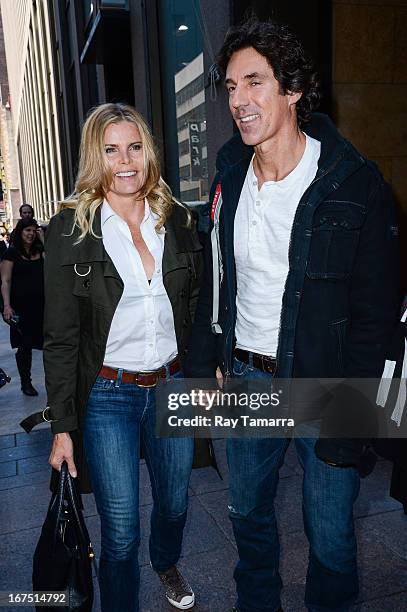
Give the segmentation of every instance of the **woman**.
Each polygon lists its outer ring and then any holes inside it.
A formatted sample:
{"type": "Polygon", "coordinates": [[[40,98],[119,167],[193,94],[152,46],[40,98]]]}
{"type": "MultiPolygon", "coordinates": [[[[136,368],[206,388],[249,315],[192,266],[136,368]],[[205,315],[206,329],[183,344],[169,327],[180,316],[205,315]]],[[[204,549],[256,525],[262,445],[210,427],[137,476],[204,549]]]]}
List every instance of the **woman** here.
{"type": "Polygon", "coordinates": [[[168,187],[162,179],[151,135],[144,120],[132,107],[121,104],[104,104],[92,111],[83,128],[75,195],[52,220],[47,231],[45,268],[46,294],[44,361],[49,409],[44,416],[52,421],[54,437],[50,463],[57,470],[66,459],[71,475],[78,473],[83,491],[87,488],[80,439],[83,433],[83,444],[101,523],[100,591],[103,612],[138,612],[139,571],[137,558],[140,539],[138,501],[140,444],[143,449],[151,480],[154,503],[151,519],[150,554],[152,566],[166,587],[166,597],[177,609],[188,609],[194,605],[194,594],[175,566],[180,555],[187,509],[188,483],[192,465],[194,444],[192,439],[156,439],[155,434],[155,387],[158,382],[181,376],[181,365],[198,293],[201,267],[201,248],[187,210],[174,200],[168,187]]]}
{"type": "Polygon", "coordinates": [[[3,300],[3,318],[10,326],[10,342],[12,348],[18,348],[15,355],[21,382],[21,391],[28,396],[37,396],[38,393],[31,383],[32,348],[42,350],[43,339],[44,286],[43,281],[43,247],[37,233],[39,227],[35,219],[21,219],[15,228],[13,245],[9,247],[4,255],[1,267],[1,289],[3,300]]]}

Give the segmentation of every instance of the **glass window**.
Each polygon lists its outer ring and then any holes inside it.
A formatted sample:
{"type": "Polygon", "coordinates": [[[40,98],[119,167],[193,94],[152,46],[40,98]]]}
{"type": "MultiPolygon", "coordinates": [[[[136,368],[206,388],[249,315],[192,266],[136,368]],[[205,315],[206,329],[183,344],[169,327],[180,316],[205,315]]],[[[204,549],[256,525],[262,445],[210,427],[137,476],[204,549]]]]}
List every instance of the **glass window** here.
{"type": "Polygon", "coordinates": [[[203,50],[200,7],[199,0],[159,0],[160,37],[160,52],[161,66],[165,144],[166,178],[174,192],[185,203],[208,200],[208,182],[206,136],[205,93],[203,50]]]}

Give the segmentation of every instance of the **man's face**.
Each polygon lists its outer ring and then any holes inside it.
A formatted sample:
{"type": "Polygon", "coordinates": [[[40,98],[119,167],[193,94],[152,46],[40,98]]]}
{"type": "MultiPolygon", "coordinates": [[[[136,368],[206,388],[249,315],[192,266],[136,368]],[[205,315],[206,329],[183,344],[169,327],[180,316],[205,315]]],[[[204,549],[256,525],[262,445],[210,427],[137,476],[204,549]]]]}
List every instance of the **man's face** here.
{"type": "Polygon", "coordinates": [[[257,52],[252,46],[235,52],[231,57],[227,67],[225,83],[229,96],[229,107],[245,144],[256,146],[270,142],[296,122],[296,115],[295,104],[301,96],[300,92],[296,94],[288,93],[284,95],[280,93],[280,87],[266,58],[257,52]]]}
{"type": "Polygon", "coordinates": [[[33,218],[33,214],[31,208],[28,206],[23,206],[20,214],[21,219],[31,219],[33,218]]]}

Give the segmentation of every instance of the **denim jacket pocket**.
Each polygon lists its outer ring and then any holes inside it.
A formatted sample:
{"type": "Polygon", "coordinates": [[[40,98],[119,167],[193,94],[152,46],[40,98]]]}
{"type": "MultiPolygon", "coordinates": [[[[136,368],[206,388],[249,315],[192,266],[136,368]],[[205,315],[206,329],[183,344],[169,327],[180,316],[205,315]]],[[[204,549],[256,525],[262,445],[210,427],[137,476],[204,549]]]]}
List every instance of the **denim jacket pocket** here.
{"type": "Polygon", "coordinates": [[[340,205],[325,204],[318,209],[313,222],[310,252],[306,273],[309,278],[319,280],[346,280],[351,274],[359,241],[360,231],[364,221],[364,209],[356,206],[346,208],[340,205]]]}

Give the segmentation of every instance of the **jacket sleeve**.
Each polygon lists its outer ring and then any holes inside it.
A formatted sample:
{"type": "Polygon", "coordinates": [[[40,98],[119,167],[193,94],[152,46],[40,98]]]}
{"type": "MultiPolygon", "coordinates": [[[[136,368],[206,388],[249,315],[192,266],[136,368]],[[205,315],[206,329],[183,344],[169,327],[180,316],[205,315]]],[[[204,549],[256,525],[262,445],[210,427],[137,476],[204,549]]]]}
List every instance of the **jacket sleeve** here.
{"type": "Polygon", "coordinates": [[[78,307],[77,301],[73,295],[73,281],[72,266],[62,266],[62,250],[70,247],[70,239],[63,236],[65,230],[63,216],[59,214],[51,219],[45,238],[45,260],[44,264],[45,284],[44,341],[44,358],[45,382],[49,407],[56,410],[64,416],[51,424],[53,433],[69,432],[75,430],[78,426],[75,402],[76,380],[80,327],[78,307]]]}
{"type": "Polygon", "coordinates": [[[345,376],[352,378],[377,378],[381,376],[384,363],[386,346],[398,319],[400,299],[399,293],[400,263],[397,223],[394,201],[389,187],[376,171],[367,206],[366,219],[361,231],[360,240],[353,273],[349,299],[351,316],[345,365],[345,376]]]}
{"type": "MultiPolygon", "coordinates": [[[[213,290],[213,282],[211,240],[210,236],[213,226],[211,222],[209,233],[204,245],[204,266],[203,279],[196,308],[193,327],[189,341],[187,355],[184,367],[185,375],[190,378],[213,378],[217,365],[217,340],[211,329],[212,302],[213,290]]],[[[215,187],[216,187],[218,180],[216,176],[211,190],[210,201],[212,201],[215,187]]]]}

